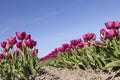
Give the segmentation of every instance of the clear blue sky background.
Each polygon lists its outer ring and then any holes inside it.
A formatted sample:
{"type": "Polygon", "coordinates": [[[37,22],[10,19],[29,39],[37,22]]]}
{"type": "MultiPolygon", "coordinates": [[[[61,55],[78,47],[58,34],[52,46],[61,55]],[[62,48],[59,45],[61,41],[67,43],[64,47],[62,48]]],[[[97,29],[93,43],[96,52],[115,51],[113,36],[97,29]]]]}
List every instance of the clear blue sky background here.
{"type": "Polygon", "coordinates": [[[104,24],[104,22],[114,20],[120,20],[120,0],[0,0],[0,42],[7,39],[10,36],[14,36],[16,31],[26,31],[24,32],[29,33],[33,36],[31,37],[38,42],[37,48],[39,49],[39,57],[41,57],[47,54],[55,48],[60,46],[61,44],[66,43],[67,43],[72,39],[80,38],[85,33],[91,32],[96,33],[98,40],[99,38],[99,31],[100,29],[105,27],[104,24]]]}

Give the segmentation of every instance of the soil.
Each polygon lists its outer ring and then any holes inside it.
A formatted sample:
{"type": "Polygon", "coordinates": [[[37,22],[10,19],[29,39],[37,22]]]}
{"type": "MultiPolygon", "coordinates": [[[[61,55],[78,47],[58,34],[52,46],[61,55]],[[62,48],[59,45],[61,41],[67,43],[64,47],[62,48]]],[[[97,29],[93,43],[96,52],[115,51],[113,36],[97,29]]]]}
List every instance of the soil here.
{"type": "MultiPolygon", "coordinates": [[[[120,80],[120,70],[119,70],[109,73],[107,71],[103,70],[91,70],[93,69],[85,70],[80,69],[78,70],[72,69],[62,68],[58,68],[50,66],[44,66],[46,67],[42,67],[39,72],[35,80],[120,80]]],[[[4,80],[2,79],[0,78],[0,80],[4,80]]],[[[34,79],[29,79],[32,80],[34,79]]]]}
{"type": "Polygon", "coordinates": [[[79,69],[81,70],[77,70],[62,68],[58,68],[49,66],[45,66],[47,67],[44,67],[40,70],[39,75],[36,79],[37,80],[120,80],[120,70],[118,70],[114,72],[109,73],[103,70],[93,70],[91,69],[87,70],[83,70],[79,69]]]}

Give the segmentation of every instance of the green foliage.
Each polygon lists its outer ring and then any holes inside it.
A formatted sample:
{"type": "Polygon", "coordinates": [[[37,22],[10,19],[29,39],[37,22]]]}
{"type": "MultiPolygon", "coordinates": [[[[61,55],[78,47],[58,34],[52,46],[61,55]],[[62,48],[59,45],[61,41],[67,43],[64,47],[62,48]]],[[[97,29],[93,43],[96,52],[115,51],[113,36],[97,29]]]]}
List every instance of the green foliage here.
{"type": "Polygon", "coordinates": [[[57,57],[55,58],[51,58],[40,62],[40,64],[44,66],[44,65],[48,65],[57,67],[61,67],[65,68],[64,67],[72,69],[90,69],[88,68],[97,69],[102,69],[104,68],[110,71],[120,67],[120,40],[115,37],[114,38],[109,40],[103,41],[103,45],[102,46],[98,46],[94,44],[92,44],[89,46],[84,46],[84,48],[79,48],[71,49],[70,51],[62,52],[57,53],[57,57]]]}
{"type": "Polygon", "coordinates": [[[7,54],[5,55],[5,59],[0,62],[0,75],[7,80],[16,80],[14,79],[18,80],[20,79],[24,80],[28,80],[32,74],[32,77],[34,80],[37,75],[38,70],[40,69],[40,65],[39,64],[37,55],[35,55],[31,54],[29,49],[27,47],[23,49],[25,50],[23,51],[21,51],[20,55],[13,54],[7,54]],[[12,56],[12,59],[10,59],[10,55],[12,56]]]}

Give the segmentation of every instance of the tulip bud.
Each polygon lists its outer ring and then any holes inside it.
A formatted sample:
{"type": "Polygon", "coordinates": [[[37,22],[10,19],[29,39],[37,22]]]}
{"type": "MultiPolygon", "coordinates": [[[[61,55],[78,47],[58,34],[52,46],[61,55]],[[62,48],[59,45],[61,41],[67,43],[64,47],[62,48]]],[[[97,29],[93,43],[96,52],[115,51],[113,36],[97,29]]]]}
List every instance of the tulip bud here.
{"type": "Polygon", "coordinates": [[[4,54],[0,54],[0,61],[4,59],[5,58],[4,54]]]}
{"type": "Polygon", "coordinates": [[[34,49],[32,54],[36,55],[38,53],[38,49],[34,49]]]}

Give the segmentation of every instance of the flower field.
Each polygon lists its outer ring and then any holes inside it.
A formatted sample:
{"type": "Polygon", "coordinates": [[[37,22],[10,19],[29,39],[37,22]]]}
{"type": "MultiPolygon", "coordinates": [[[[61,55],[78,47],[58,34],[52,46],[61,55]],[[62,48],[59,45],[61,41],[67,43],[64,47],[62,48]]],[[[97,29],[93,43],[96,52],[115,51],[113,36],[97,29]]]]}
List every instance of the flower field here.
{"type": "Polygon", "coordinates": [[[120,26],[120,22],[118,21],[108,21],[110,22],[106,22],[105,25],[106,29],[100,29],[100,40],[96,40],[96,35],[94,33],[90,33],[84,34],[82,37],[84,38],[75,39],[70,41],[70,43],[62,44],[62,46],[57,48],[52,51],[47,55],[39,59],[39,61],[44,67],[44,65],[48,65],[57,67],[77,69],[91,69],[89,68],[96,69],[105,69],[111,71],[112,71],[119,68],[120,66],[120,32],[119,30],[120,26]]]}
{"type": "Polygon", "coordinates": [[[61,47],[56,48],[47,55],[41,58],[38,58],[38,48],[37,50],[35,46],[36,46],[37,42],[32,39],[30,34],[26,34],[25,32],[16,32],[16,36],[12,36],[7,39],[7,41],[4,41],[0,42],[1,47],[0,58],[0,78],[7,80],[27,80],[31,79],[35,80],[36,76],[37,76],[38,72],[41,68],[41,67],[48,66],[52,66],[61,68],[76,69],[84,69],[82,70],[91,69],[95,70],[97,69],[108,70],[109,72],[114,71],[120,68],[120,32],[119,30],[120,26],[120,22],[118,21],[108,21],[110,22],[106,22],[105,25],[106,29],[100,29],[100,40],[96,40],[96,35],[93,33],[88,33],[83,35],[82,38],[75,39],[70,41],[69,43],[65,43],[60,46],[61,47]]]}

